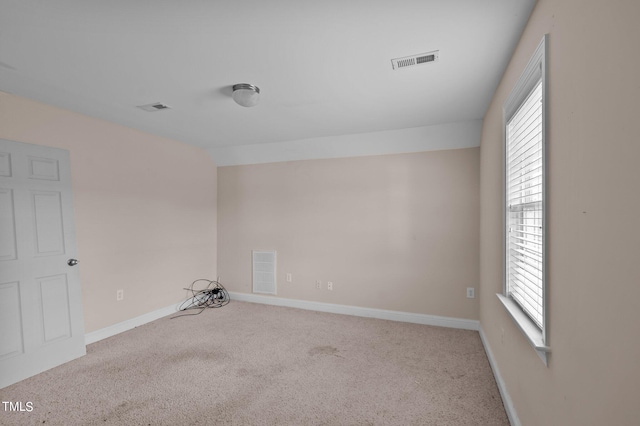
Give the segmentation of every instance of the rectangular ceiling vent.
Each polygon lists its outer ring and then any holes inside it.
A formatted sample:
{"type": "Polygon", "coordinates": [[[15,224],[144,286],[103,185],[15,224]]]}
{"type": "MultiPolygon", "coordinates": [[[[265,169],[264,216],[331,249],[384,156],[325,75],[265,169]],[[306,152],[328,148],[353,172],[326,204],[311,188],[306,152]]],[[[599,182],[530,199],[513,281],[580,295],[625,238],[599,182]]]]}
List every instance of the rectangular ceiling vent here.
{"type": "Polygon", "coordinates": [[[158,111],[167,109],[171,108],[167,105],[162,103],[156,102],[158,103],[154,103],[145,105],[142,105],[137,107],[141,109],[150,112],[158,111]]]}
{"type": "Polygon", "coordinates": [[[405,68],[410,68],[431,63],[439,61],[439,51],[433,51],[431,52],[399,58],[392,59],[392,68],[395,70],[405,68]]]}

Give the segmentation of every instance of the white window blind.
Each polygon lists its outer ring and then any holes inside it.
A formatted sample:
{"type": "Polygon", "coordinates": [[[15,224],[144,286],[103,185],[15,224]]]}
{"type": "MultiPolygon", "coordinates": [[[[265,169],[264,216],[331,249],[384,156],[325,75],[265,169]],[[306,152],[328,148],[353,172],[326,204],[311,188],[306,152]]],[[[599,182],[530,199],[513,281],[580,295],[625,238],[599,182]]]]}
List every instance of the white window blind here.
{"type": "Polygon", "coordinates": [[[506,252],[507,282],[507,294],[513,298],[541,330],[544,326],[544,290],[544,252],[543,230],[544,214],[544,184],[542,122],[542,81],[540,81],[509,120],[506,125],[506,160],[507,242],[506,252]]]}

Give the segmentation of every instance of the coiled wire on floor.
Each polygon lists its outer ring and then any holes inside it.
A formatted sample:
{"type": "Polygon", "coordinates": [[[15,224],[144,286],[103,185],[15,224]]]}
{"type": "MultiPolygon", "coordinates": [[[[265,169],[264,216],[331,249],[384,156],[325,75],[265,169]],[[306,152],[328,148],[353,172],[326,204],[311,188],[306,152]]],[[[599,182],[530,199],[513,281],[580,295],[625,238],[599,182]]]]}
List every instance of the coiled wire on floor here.
{"type": "Polygon", "coordinates": [[[198,312],[178,315],[171,317],[171,319],[187,315],[197,315],[201,313],[207,308],[218,308],[224,306],[229,303],[230,298],[228,293],[221,283],[215,280],[201,279],[193,281],[189,288],[184,289],[191,292],[191,296],[187,299],[179,306],[178,311],[199,310],[198,312]],[[204,283],[206,283],[206,287],[200,289],[196,289],[204,283]]]}

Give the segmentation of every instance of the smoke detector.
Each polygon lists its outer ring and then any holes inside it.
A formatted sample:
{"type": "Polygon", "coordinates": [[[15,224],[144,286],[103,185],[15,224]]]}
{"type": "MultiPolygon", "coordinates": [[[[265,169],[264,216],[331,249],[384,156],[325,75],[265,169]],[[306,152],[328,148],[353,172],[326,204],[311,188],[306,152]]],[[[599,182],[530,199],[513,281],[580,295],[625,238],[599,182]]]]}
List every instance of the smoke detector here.
{"type": "Polygon", "coordinates": [[[391,60],[392,66],[394,70],[406,68],[411,68],[419,66],[427,65],[439,61],[439,50],[429,52],[400,58],[393,59],[391,60]]]}
{"type": "Polygon", "coordinates": [[[155,103],[145,105],[137,106],[139,108],[146,111],[151,112],[159,111],[162,110],[169,109],[171,108],[167,105],[159,102],[155,103]]]}

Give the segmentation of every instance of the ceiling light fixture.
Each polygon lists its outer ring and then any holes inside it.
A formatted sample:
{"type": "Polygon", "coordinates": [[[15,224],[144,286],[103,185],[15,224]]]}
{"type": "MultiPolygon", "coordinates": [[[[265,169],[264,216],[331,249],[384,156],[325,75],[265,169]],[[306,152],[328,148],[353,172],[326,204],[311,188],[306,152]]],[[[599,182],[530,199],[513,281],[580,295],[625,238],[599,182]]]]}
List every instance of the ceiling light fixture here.
{"type": "Polygon", "coordinates": [[[242,83],[233,85],[233,92],[232,96],[235,102],[240,105],[244,107],[252,107],[258,104],[260,94],[260,90],[258,87],[251,84],[242,83]]]}

